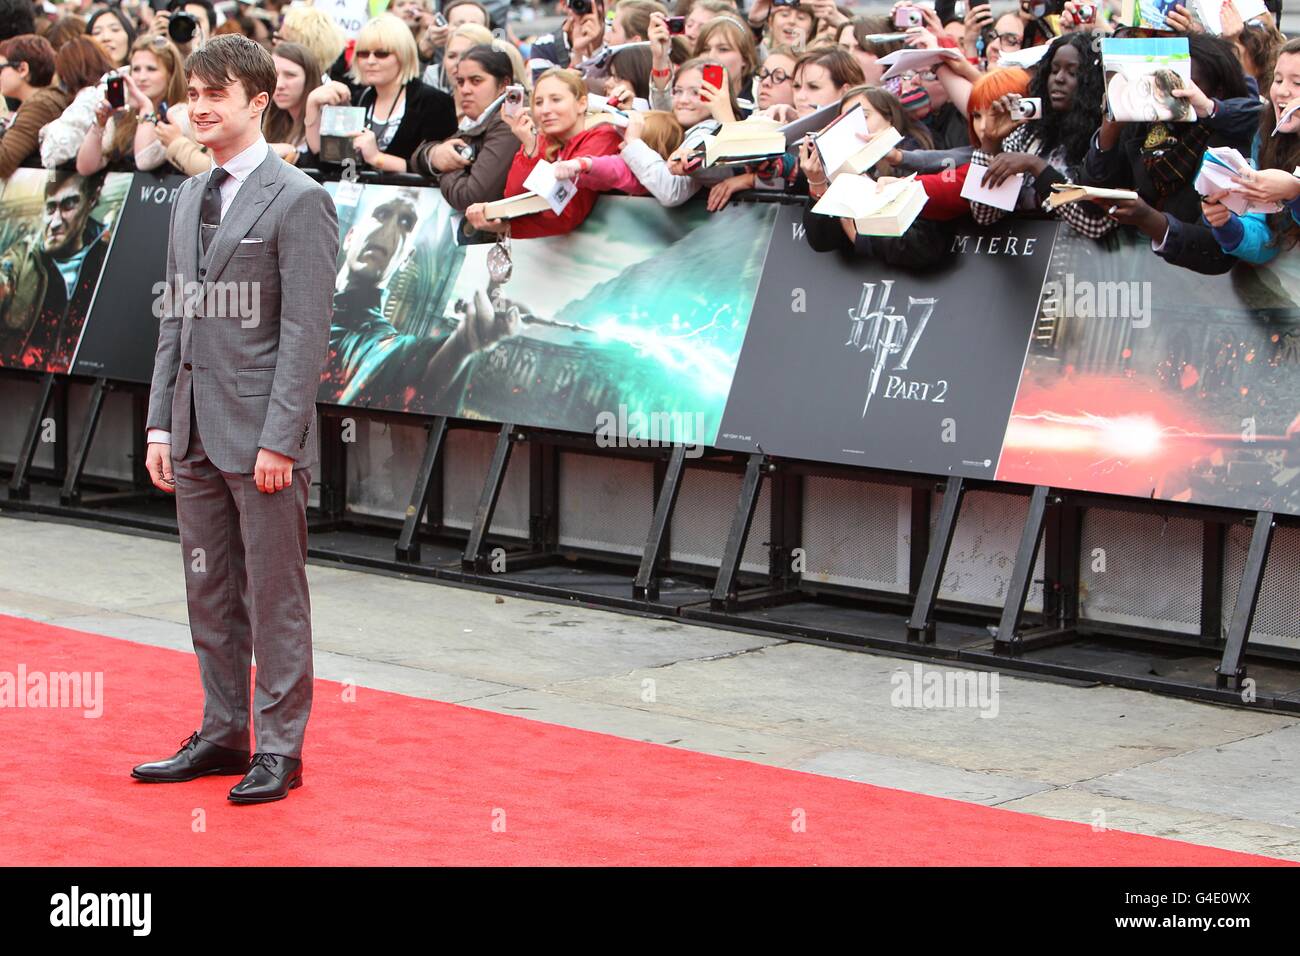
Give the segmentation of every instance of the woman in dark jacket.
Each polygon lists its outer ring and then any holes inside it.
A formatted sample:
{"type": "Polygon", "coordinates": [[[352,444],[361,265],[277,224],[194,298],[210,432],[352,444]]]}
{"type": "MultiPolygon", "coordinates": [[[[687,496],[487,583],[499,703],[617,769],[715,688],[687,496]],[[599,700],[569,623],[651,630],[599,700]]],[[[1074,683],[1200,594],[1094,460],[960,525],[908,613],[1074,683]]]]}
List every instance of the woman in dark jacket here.
{"type": "Polygon", "coordinates": [[[1194,184],[1206,148],[1229,145],[1248,157],[1259,122],[1260,100],[1251,94],[1231,43],[1208,33],[1189,34],[1193,88],[1183,92],[1197,113],[1196,123],[1117,123],[1104,119],[1084,162],[1084,171],[1087,184],[1136,190],[1141,199],[1116,202],[1110,217],[1139,229],[1152,240],[1153,250],[1168,262],[1207,274],[1226,273],[1237,260],[1224,252],[1201,219],[1200,199],[1194,184]]]}
{"type": "Polygon", "coordinates": [[[454,103],[448,94],[425,85],[420,81],[418,52],[409,28],[398,18],[387,13],[368,21],[358,35],[350,71],[361,87],[354,96],[343,83],[331,82],[314,90],[308,98],[305,116],[307,145],[313,153],[319,153],[321,108],[330,105],[353,105],[366,110],[365,129],[353,139],[363,162],[380,171],[405,172],[417,145],[428,139],[444,139],[456,131],[454,103]]]}
{"type": "Polygon", "coordinates": [[[494,201],[503,197],[508,172],[520,142],[500,114],[506,88],[513,83],[513,68],[509,55],[488,45],[477,45],[462,55],[451,78],[463,118],[455,135],[449,138],[424,142],[414,152],[410,161],[411,171],[439,178],[439,187],[449,204],[462,211],[474,203],[494,201]]]}

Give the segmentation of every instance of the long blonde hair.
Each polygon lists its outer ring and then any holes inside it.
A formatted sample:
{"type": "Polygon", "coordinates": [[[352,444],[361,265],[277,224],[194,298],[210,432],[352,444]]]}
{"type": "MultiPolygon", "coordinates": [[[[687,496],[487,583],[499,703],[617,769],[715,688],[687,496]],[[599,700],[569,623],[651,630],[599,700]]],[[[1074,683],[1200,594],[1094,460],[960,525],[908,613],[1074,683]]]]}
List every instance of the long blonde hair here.
{"type": "MultiPolygon", "coordinates": [[[[556,79],[566,86],[576,99],[580,100],[588,95],[588,89],[581,75],[575,70],[565,68],[551,67],[541,74],[534,85],[531,105],[535,106],[536,93],[542,82],[548,79],[556,79]]],[[[552,143],[548,140],[548,144],[542,157],[550,163],[565,145],[557,142],[552,143]]]]}
{"type": "MultiPolygon", "coordinates": [[[[162,102],[166,102],[169,107],[186,104],[188,97],[183,62],[179,49],[169,42],[159,44],[156,36],[146,35],[138,38],[132,45],[127,60],[127,69],[137,53],[146,52],[154,56],[169,76],[162,102]]],[[[138,119],[133,112],[127,112],[113,117],[114,135],[106,157],[110,161],[119,160],[132,154],[138,119]]]]}

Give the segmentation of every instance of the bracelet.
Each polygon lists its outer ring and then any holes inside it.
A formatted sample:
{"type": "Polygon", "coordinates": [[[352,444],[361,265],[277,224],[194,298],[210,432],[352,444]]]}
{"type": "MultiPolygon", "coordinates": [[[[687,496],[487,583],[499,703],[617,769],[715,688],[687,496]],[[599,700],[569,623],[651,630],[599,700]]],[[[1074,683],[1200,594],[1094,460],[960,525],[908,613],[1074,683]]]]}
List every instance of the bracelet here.
{"type": "Polygon", "coordinates": [[[828,180],[814,181],[808,178],[808,183],[810,187],[822,187],[828,185],[828,180]]]}

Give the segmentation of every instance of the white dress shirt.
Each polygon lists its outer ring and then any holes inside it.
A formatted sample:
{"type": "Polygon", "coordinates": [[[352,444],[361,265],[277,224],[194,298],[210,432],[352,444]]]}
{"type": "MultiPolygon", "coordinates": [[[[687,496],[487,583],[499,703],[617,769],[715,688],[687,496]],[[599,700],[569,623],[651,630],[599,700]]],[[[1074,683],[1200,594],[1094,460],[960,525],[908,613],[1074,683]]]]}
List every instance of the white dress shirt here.
{"type": "MultiPolygon", "coordinates": [[[[241,186],[261,164],[265,160],[269,147],[264,137],[259,135],[255,142],[225,163],[221,165],[229,174],[219,187],[221,202],[221,212],[223,221],[241,186]]],[[[147,443],[163,443],[170,444],[171,436],[169,431],[155,428],[147,431],[147,443]]]]}

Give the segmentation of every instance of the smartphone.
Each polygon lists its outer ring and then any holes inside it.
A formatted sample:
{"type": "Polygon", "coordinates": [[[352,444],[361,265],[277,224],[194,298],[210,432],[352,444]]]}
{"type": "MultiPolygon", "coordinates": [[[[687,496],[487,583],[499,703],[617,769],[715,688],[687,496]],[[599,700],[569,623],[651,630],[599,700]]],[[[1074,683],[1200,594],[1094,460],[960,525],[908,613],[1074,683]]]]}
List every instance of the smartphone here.
{"type": "Polygon", "coordinates": [[[124,78],[119,75],[114,75],[109,77],[106,83],[106,100],[110,106],[116,109],[121,109],[125,107],[125,97],[124,78]]]}
{"type": "Polygon", "coordinates": [[[666,18],[668,29],[670,36],[684,35],[686,20],[686,16],[671,16],[666,18]]]}
{"type": "Polygon", "coordinates": [[[160,122],[167,122],[167,116],[168,104],[166,100],[163,100],[158,107],[157,114],[160,122]]]}
{"type": "Polygon", "coordinates": [[[522,86],[513,85],[508,87],[502,107],[502,115],[508,117],[515,117],[522,111],[524,106],[525,92],[522,86]]]}
{"type": "Polygon", "coordinates": [[[702,76],[704,80],[720,90],[723,89],[724,77],[724,70],[720,65],[712,64],[707,64],[702,67],[702,76]]]}

